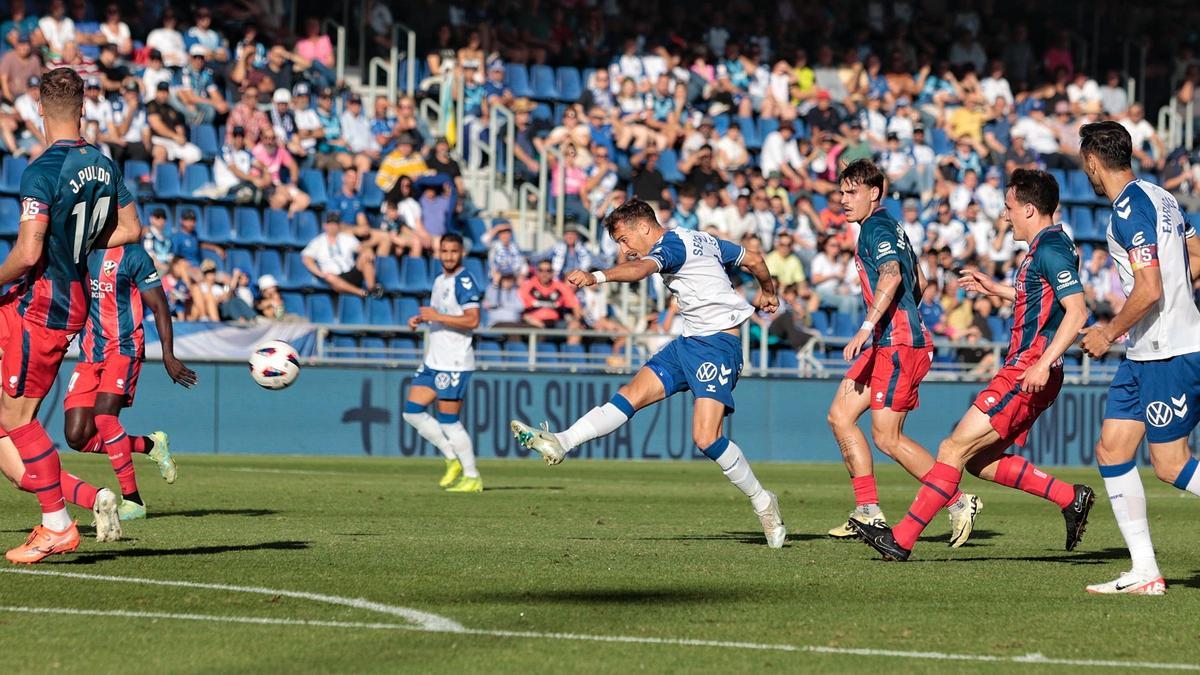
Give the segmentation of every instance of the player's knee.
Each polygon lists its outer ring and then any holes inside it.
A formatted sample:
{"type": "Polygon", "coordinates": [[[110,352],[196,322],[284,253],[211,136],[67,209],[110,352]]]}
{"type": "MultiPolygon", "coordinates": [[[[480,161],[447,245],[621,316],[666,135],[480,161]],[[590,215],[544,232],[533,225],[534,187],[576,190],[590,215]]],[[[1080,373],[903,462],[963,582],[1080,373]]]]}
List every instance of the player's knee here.
{"type": "Polygon", "coordinates": [[[947,438],[942,441],[939,446],[937,456],[937,461],[945,463],[958,463],[962,453],[962,447],[951,438],[947,438]]]}
{"type": "Polygon", "coordinates": [[[1179,462],[1163,461],[1157,461],[1153,463],[1156,477],[1163,482],[1170,484],[1174,484],[1183,470],[1186,463],[1179,462]]]}
{"type": "Polygon", "coordinates": [[[402,415],[402,419],[411,426],[417,426],[421,421],[427,417],[426,407],[411,401],[406,401],[402,415]]]}
{"type": "Polygon", "coordinates": [[[85,434],[81,424],[79,427],[69,427],[65,430],[65,434],[67,445],[72,449],[76,451],[81,451],[87,444],[91,440],[85,434]]]}
{"type": "Polygon", "coordinates": [[[848,414],[836,405],[833,405],[830,409],[827,415],[827,423],[834,432],[845,431],[853,427],[856,421],[848,414]]]}
{"type": "Polygon", "coordinates": [[[884,429],[872,427],[872,439],[876,447],[891,458],[899,448],[900,440],[900,434],[898,430],[894,429],[884,429]]]}
{"type": "Polygon", "coordinates": [[[1096,460],[1099,465],[1107,465],[1121,463],[1119,456],[1112,450],[1107,447],[1101,439],[1095,446],[1095,454],[1096,460]]]}
{"type": "Polygon", "coordinates": [[[721,430],[693,430],[693,440],[696,446],[707,453],[707,449],[714,445],[721,436],[721,430]]]}

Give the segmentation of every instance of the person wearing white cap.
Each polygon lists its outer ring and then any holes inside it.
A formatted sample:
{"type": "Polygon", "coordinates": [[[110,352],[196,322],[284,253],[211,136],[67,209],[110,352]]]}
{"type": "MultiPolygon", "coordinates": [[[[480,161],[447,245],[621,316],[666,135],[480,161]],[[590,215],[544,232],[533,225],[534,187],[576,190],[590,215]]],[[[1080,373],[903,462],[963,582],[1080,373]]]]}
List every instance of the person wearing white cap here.
{"type": "Polygon", "coordinates": [[[279,141],[294,157],[297,161],[301,161],[306,157],[307,153],[302,145],[296,117],[292,111],[292,94],[287,88],[276,88],[272,95],[272,104],[268,115],[272,126],[279,141]]]}
{"type": "Polygon", "coordinates": [[[275,321],[299,321],[303,318],[287,312],[286,308],[278,287],[278,283],[274,276],[269,274],[265,274],[259,277],[257,284],[260,296],[255,306],[259,314],[265,319],[275,321]]]}
{"type": "Polygon", "coordinates": [[[218,115],[222,115],[228,112],[228,105],[219,88],[216,86],[213,73],[206,63],[207,50],[199,44],[193,44],[188,51],[189,56],[188,63],[182,70],[182,86],[177,89],[177,97],[189,112],[193,123],[209,123],[218,115]]]}

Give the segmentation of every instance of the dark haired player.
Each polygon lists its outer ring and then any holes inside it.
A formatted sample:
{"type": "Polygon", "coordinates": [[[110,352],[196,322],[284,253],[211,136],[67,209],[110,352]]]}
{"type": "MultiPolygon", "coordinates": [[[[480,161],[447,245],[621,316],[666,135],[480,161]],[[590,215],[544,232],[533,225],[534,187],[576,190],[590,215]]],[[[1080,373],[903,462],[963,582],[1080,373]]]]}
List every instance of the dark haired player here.
{"type": "Polygon", "coordinates": [[[133,454],[146,454],[157,463],[162,477],[170,484],[176,480],[176,465],[170,453],[167,434],[159,431],[146,436],[129,437],[118,418],[121,409],[132,406],[144,358],[144,307],[152,311],[162,347],[163,364],[172,380],[186,387],[196,384],[196,375],[174,356],[171,312],[154,264],[141,244],[94,250],[88,257],[90,303],[88,319],[80,339],[80,357],[68,385],[64,402],[67,442],[73,449],[84,452],[106,453],[120,484],[122,499],[118,510],[120,521],[147,517],[145,504],[138,490],[133,462],[133,454]]]}
{"type": "MultiPolygon", "coordinates": [[[[918,386],[931,367],[933,356],[933,338],[923,325],[918,309],[926,282],[916,255],[902,226],[883,209],[884,175],[871,161],[862,158],[847,165],[840,176],[841,203],[849,221],[861,223],[855,259],[866,306],[866,320],[844,350],[844,359],[854,362],[838,388],[827,417],[850,476],[856,503],[846,522],[828,532],[837,539],[858,537],[849,520],[885,527],[887,522],[879,506],[871,450],[857,422],[865,411],[871,410],[871,433],[876,446],[920,480],[935,464],[929,452],[902,432],[906,416],[918,406],[918,386]]],[[[978,497],[955,491],[949,501],[952,548],[967,542],[982,504],[978,497]]]]}
{"type": "Polygon", "coordinates": [[[770,548],[781,548],[787,535],[776,496],[761,486],[740,448],[723,435],[723,419],[734,411],[733,391],[742,367],[741,325],[754,313],[754,307],[773,313],[778,305],[775,284],[760,254],[702,232],[677,228],[668,230],[658,223],[652,206],[635,198],[622,204],[605,218],[605,226],[620,249],[620,258],[626,260],[609,270],[592,272],[572,271],[565,281],[579,288],[606,282],[637,282],[659,272],[667,288],[677,298],[684,333],[654,355],[608,403],[594,408],[561,433],[535,429],[515,419],[510,425],[520,444],[539,453],[549,465],[559,464],[570,450],[585,442],[609,434],[627,422],[638,410],[689,388],[694,396],[692,437],[695,445],[708,457],[716,462],[728,479],[750,499],[770,548]],[[752,273],[760,285],[753,307],[731,286],[726,267],[735,265],[752,273]]]}
{"type": "MultiPolygon", "coordinates": [[[[39,106],[50,146],[23,173],[20,186],[21,212],[17,242],[0,267],[0,286],[22,279],[17,289],[0,304],[0,330],[4,337],[0,425],[14,444],[23,467],[19,470],[10,457],[0,459],[8,476],[38,497],[42,510],[42,523],[33,529],[26,542],[5,554],[12,563],[35,563],[50,555],[74,551],[80,536],[66,509],[63,494],[80,489],[94,495],[97,541],[117,540],[121,535],[115,495],[106,489],[98,491],[62,471],[56,450],[36,416],[43,398],[49,392],[71,340],[84,325],[88,305],[84,289],[87,255],[91,250],[133,243],[140,239],[140,222],[118,165],[80,137],[84,81],[70,68],[55,68],[41,77],[39,106]]],[[[0,454],[10,454],[0,444],[0,454]]]]}
{"type": "Polygon", "coordinates": [[[445,458],[446,470],[438,485],[453,493],[478,493],[483,491],[483,484],[476,466],[472,440],[460,420],[462,404],[474,366],[473,333],[480,321],[479,306],[484,289],[462,265],[465,244],[459,235],[451,233],[440,238],[438,253],[444,272],[434,280],[430,304],[409,320],[409,326],[415,330],[422,323],[428,323],[430,330],[426,338],[424,361],[412,379],[402,417],[424,438],[440,450],[445,458]],[[426,408],[437,400],[436,419],[426,412],[426,408]]]}
{"type": "Polygon", "coordinates": [[[1047,172],[1018,169],[1009,180],[1002,217],[1010,221],[1016,240],[1029,242],[1030,251],[1018,269],[1014,286],[999,284],[989,276],[976,271],[965,272],[960,282],[968,292],[980,292],[1014,302],[1014,325],[1008,354],[1002,368],[978,397],[951,434],[939,447],[937,462],[921,480],[923,484],[904,518],[892,529],[854,520],[850,523],[867,544],[892,561],[906,561],[920,533],[957,491],[964,467],[976,476],[1050,500],[1060,507],[1066,523],[1066,550],[1073,550],[1081,540],[1095,495],[1088,486],[1064,484],[1017,455],[1005,453],[1012,444],[1022,445],[1036,418],[1053,404],[1063,382],[1062,357],[1086,322],[1087,311],[1079,278],[1079,263],[1074,243],[1052,219],[1058,204],[1058,184],[1047,172]]]}

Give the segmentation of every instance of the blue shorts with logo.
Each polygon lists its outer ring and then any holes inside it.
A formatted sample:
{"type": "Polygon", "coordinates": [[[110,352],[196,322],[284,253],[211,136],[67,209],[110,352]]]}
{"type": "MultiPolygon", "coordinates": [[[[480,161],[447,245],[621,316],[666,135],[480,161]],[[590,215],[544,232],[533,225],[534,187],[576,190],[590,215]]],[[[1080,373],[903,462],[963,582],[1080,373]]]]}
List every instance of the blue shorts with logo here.
{"type": "Polygon", "coordinates": [[[473,371],[442,371],[431,369],[423,365],[416,372],[410,385],[432,388],[436,393],[437,400],[463,400],[473,371]]]}
{"type": "Polygon", "coordinates": [[[1142,421],[1146,427],[1146,438],[1153,443],[1165,443],[1187,437],[1200,421],[1200,353],[1191,353],[1160,360],[1148,361],[1123,360],[1110,385],[1104,418],[1142,421]]]}
{"type": "Polygon", "coordinates": [[[644,364],[655,373],[662,383],[667,396],[690,389],[695,397],[715,399],[725,404],[728,414],[735,409],[732,393],[743,365],[741,339],[727,333],[718,333],[714,335],[676,338],[644,364]]]}

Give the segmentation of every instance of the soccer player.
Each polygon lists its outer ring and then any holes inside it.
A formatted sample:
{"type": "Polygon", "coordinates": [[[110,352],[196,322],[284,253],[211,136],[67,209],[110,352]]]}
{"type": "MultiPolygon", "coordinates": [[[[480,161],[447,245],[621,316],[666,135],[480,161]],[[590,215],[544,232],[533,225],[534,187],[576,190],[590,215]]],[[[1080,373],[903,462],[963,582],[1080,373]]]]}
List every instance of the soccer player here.
{"type": "Polygon", "coordinates": [[[188,388],[196,383],[196,375],[174,356],[171,312],[154,263],[140,244],[130,244],[123,247],[94,250],[88,257],[90,296],[89,315],[80,339],[80,359],[69,382],[64,402],[67,443],[77,451],[107,453],[119,482],[122,498],[118,511],[121,521],[147,517],[145,504],[138,491],[132,455],[136,453],[146,454],[158,464],[160,473],[167,483],[174,483],[177,472],[166,433],[158,431],[146,436],[130,437],[118,419],[121,409],[132,405],[144,357],[143,309],[148,306],[153,313],[162,348],[164,366],[172,380],[188,388]]]}
{"type": "Polygon", "coordinates": [[[776,496],[761,486],[740,448],[722,434],[723,418],[734,411],[733,391],[742,367],[741,325],[754,313],[754,307],[773,313],[778,305],[775,284],[761,255],[702,232],[679,229],[666,230],[657,220],[652,206],[635,198],[622,204],[605,218],[605,227],[619,246],[621,258],[628,260],[606,271],[587,272],[576,270],[567,275],[567,282],[581,288],[608,281],[637,282],[657,272],[677,300],[684,333],[654,355],[608,403],[594,408],[561,433],[535,429],[514,419],[510,426],[521,445],[539,453],[550,466],[562,462],[567,452],[585,442],[609,434],[627,422],[636,411],[689,388],[694,396],[692,439],[702,453],[716,462],[728,479],[746,494],[759,518],[769,547],[781,548],[787,535],[776,496]],[[734,290],[727,274],[727,266],[736,266],[751,272],[761,285],[753,306],[734,290]]]}
{"type": "Polygon", "coordinates": [[[440,239],[438,254],[444,270],[434,281],[430,306],[420,307],[419,314],[409,319],[409,327],[415,330],[422,323],[429,324],[423,364],[417,371],[411,383],[402,418],[444,454],[446,469],[438,485],[453,493],[477,493],[483,491],[483,483],[477,469],[471,438],[459,419],[463,401],[474,366],[473,333],[480,323],[480,304],[484,288],[462,265],[464,253],[463,239],[451,232],[440,239]],[[424,410],[437,400],[436,419],[424,410]]]}
{"type": "Polygon", "coordinates": [[[1010,222],[1016,240],[1029,242],[1029,253],[1017,271],[1014,287],[1001,284],[979,271],[965,271],[960,281],[965,290],[1004,298],[1014,303],[1014,326],[1006,361],[938,450],[937,462],[921,480],[923,484],[904,518],[892,529],[854,520],[849,521],[866,543],[891,561],[906,561],[920,533],[957,491],[964,466],[974,475],[1051,501],[1061,508],[1066,526],[1066,550],[1073,550],[1081,540],[1095,495],[1086,485],[1069,486],[1005,450],[1015,443],[1022,446],[1033,423],[1055,400],[1063,381],[1062,355],[1068,350],[1087,318],[1075,244],[1052,219],[1058,204],[1058,183],[1046,172],[1020,169],[1013,172],[1005,195],[1003,217],[1010,222]]]}
{"type": "MultiPolygon", "coordinates": [[[[934,352],[932,337],[923,325],[918,309],[926,282],[916,255],[902,226],[883,209],[884,175],[870,160],[860,159],[847,165],[840,176],[841,204],[849,221],[861,223],[855,258],[867,309],[864,323],[844,349],[844,358],[854,363],[838,387],[827,418],[850,474],[856,505],[847,518],[886,528],[886,520],[878,502],[871,450],[857,422],[865,411],[871,410],[871,433],[876,446],[919,480],[935,465],[929,452],[902,432],[907,414],[918,406],[918,386],[931,367],[934,352]]],[[[983,502],[976,496],[955,492],[948,505],[952,529],[950,545],[957,548],[968,540],[983,502]]],[[[848,521],[828,532],[834,538],[850,538],[859,536],[848,521]]]]}
{"type": "Polygon", "coordinates": [[[1116,122],[1098,122],[1081,127],[1081,153],[1086,173],[1096,194],[1108,198],[1114,205],[1107,232],[1108,246],[1128,298],[1122,310],[1106,325],[1095,325],[1084,331],[1082,346],[1092,357],[1102,358],[1121,335],[1128,335],[1125,357],[1110,385],[1096,456],[1118,526],[1132,557],[1132,568],[1112,581],[1088,586],[1089,593],[1163,595],[1167,587],[1158,567],[1149,530],[1145,490],[1136,467],[1135,454],[1144,437],[1148,440],[1151,461],[1158,479],[1200,496],[1200,473],[1188,447],[1188,437],[1200,420],[1200,314],[1194,302],[1192,280],[1200,271],[1200,243],[1173,196],[1161,187],[1136,178],[1131,166],[1132,144],[1129,132],[1116,122]]]}
{"type": "MultiPolygon", "coordinates": [[[[35,563],[50,555],[74,551],[79,542],[78,530],[65,508],[59,458],[48,435],[36,417],[43,398],[49,392],[71,340],[84,325],[88,305],[84,289],[87,255],[91,250],[134,243],[140,239],[140,225],[133,200],[115,163],[80,137],[84,81],[70,68],[55,68],[41,78],[39,107],[50,146],[22,173],[20,191],[22,207],[16,244],[0,266],[0,286],[23,278],[16,291],[0,301],[0,323],[4,324],[0,426],[12,441],[23,465],[20,487],[38,496],[43,522],[34,529],[24,544],[7,552],[6,559],[18,563],[35,563]]],[[[106,489],[100,490],[94,505],[98,541],[117,540],[121,535],[115,495],[106,489]]],[[[14,467],[10,457],[2,462],[11,472],[14,467]]],[[[12,454],[0,444],[0,454],[12,454]]]]}

